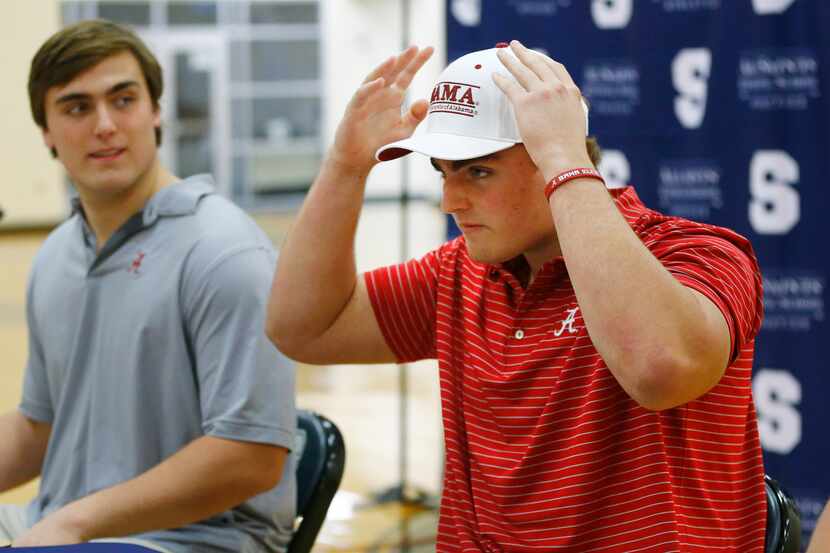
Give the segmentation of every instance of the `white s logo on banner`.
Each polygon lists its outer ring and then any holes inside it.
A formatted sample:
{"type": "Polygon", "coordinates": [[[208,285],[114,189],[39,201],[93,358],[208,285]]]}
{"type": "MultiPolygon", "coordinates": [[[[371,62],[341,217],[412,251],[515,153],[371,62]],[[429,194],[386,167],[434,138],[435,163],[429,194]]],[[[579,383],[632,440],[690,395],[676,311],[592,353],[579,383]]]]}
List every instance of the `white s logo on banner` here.
{"type": "Polygon", "coordinates": [[[678,94],[674,101],[675,114],[682,125],[687,128],[698,128],[701,124],[705,114],[708,88],[708,82],[711,66],[711,51],[707,48],[691,48],[679,50],[672,63],[672,78],[673,84],[678,94]]]}
{"type": "Polygon", "coordinates": [[[591,13],[595,24],[601,29],[619,29],[627,26],[631,18],[633,7],[633,0],[592,0],[591,7],[591,13]]]}
{"type": "Polygon", "coordinates": [[[776,369],[761,369],[753,380],[753,394],[758,414],[758,426],[762,448],[766,450],[781,454],[788,454],[800,443],[802,434],[802,422],[800,413],[795,407],[801,400],[801,383],[788,371],[776,369]]]}
{"type": "Polygon", "coordinates": [[[608,188],[622,188],[631,183],[630,165],[624,153],[619,150],[603,150],[601,160],[599,164],[598,169],[605,179],[608,188]]]}
{"type": "Polygon", "coordinates": [[[451,7],[451,13],[460,24],[466,26],[470,27],[479,25],[481,20],[481,0],[452,0],[451,7]]]}
{"type": "Polygon", "coordinates": [[[799,181],[799,165],[787,152],[780,150],[758,150],[752,157],[749,170],[750,190],[749,221],[755,231],[761,234],[786,234],[800,221],[800,194],[791,186],[799,181]]]}
{"type": "Polygon", "coordinates": [[[793,4],[795,0],[752,0],[752,5],[756,14],[761,15],[777,14],[781,13],[787,9],[793,4]]]}

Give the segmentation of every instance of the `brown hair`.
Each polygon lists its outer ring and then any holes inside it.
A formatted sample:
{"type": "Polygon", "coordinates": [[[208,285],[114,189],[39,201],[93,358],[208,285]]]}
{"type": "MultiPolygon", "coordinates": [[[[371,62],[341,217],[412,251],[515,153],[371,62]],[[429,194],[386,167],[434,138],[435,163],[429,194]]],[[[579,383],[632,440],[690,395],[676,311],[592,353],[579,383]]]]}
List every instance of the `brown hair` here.
{"type": "MultiPolygon", "coordinates": [[[[586,137],[586,146],[589,157],[594,166],[598,168],[602,155],[601,148],[596,138],[592,136],[586,137]]],[[[585,107],[590,109],[590,101],[583,96],[582,100],[585,107]]]]}
{"type": "MultiPolygon", "coordinates": [[[[52,35],[41,47],[32,60],[29,77],[28,86],[30,105],[34,121],[41,129],[47,130],[45,102],[47,91],[52,87],[66,84],[83,72],[93,67],[105,59],[128,50],[137,60],[144,76],[154,108],[158,109],[163,87],[162,70],[156,58],[139,37],[127,28],[107,20],[87,20],[69,26],[52,35]]],[[[161,130],[158,126],[155,131],[157,145],[161,145],[161,130]]]]}
{"type": "Polygon", "coordinates": [[[597,140],[595,137],[587,137],[586,140],[586,147],[590,158],[594,166],[598,166],[602,156],[602,152],[597,140]]]}

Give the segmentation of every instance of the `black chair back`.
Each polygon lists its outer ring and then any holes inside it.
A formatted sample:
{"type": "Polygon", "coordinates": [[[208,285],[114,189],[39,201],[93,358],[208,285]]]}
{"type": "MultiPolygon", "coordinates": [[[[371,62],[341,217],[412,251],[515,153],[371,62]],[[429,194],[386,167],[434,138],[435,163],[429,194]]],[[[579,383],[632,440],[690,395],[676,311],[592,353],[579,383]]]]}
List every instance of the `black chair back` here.
{"type": "Polygon", "coordinates": [[[798,553],[800,549],[801,528],[800,521],[800,515],[793,499],[776,481],[767,475],[764,477],[767,502],[767,523],[765,547],[765,553],[798,553]]]}
{"type": "Polygon", "coordinates": [[[345,448],[342,436],[338,428],[331,420],[315,412],[304,410],[298,410],[298,433],[305,436],[305,442],[297,468],[297,513],[300,521],[295,530],[288,548],[288,553],[309,553],[325,518],[330,504],[341,482],[345,464],[345,448]]]}

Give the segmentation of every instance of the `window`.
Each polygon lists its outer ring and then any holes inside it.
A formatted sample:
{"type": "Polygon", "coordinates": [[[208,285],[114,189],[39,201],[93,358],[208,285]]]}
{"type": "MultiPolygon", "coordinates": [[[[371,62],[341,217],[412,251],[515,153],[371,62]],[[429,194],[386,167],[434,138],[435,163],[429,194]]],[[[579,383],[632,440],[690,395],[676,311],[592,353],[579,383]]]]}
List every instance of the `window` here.
{"type": "Polygon", "coordinates": [[[108,2],[100,2],[98,6],[98,17],[135,26],[149,25],[150,19],[150,5],[146,2],[123,2],[112,1],[108,2]]]}
{"type": "Polygon", "coordinates": [[[310,185],[322,159],[321,120],[321,41],[318,0],[110,1],[64,1],[61,6],[65,24],[98,16],[131,26],[148,43],[164,69],[165,91],[162,101],[164,136],[161,154],[164,163],[180,177],[207,171],[213,173],[221,191],[246,208],[294,208],[310,185]]]}
{"type": "Polygon", "coordinates": [[[213,24],[217,24],[217,7],[216,2],[192,2],[172,1],[167,4],[167,14],[169,25],[184,25],[213,24]]]}

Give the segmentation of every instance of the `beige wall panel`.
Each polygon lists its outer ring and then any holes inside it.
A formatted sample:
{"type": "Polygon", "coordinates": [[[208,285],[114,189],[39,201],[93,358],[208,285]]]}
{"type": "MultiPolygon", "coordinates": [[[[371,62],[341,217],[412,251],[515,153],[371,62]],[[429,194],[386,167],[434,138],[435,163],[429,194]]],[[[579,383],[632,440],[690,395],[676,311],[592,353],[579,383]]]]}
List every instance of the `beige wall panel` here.
{"type": "MultiPolygon", "coordinates": [[[[2,357],[0,364],[0,413],[5,413],[16,408],[20,400],[24,366],[26,362],[28,338],[25,320],[25,293],[27,278],[35,253],[45,237],[45,233],[0,235],[0,289],[0,350],[2,357]]],[[[36,483],[31,483],[26,486],[0,494],[0,504],[23,503],[32,498],[36,492],[36,483]]]]}
{"type": "Polygon", "coordinates": [[[3,0],[4,17],[0,18],[0,66],[3,72],[3,85],[0,89],[0,111],[3,115],[3,122],[0,126],[0,166],[5,171],[0,183],[0,206],[6,212],[0,228],[10,227],[51,225],[63,219],[67,211],[66,192],[59,164],[51,159],[31,118],[26,89],[30,61],[40,44],[59,27],[59,4],[57,0],[3,0]]]}
{"type": "MultiPolygon", "coordinates": [[[[0,19],[0,66],[3,71],[3,85],[0,89],[0,111],[3,115],[3,122],[0,126],[0,166],[5,169],[0,184],[0,206],[6,212],[0,228],[51,225],[61,220],[66,214],[66,199],[62,174],[58,164],[51,159],[31,118],[26,89],[30,61],[39,45],[59,27],[59,5],[57,0],[4,0],[4,17],[0,19]]],[[[25,281],[31,259],[43,236],[0,240],[0,257],[3,269],[0,279],[0,341],[3,345],[4,361],[0,375],[0,413],[15,408],[19,400],[27,341],[24,318],[25,281]]],[[[24,503],[34,496],[37,482],[0,494],[0,503],[24,503]]]]}

